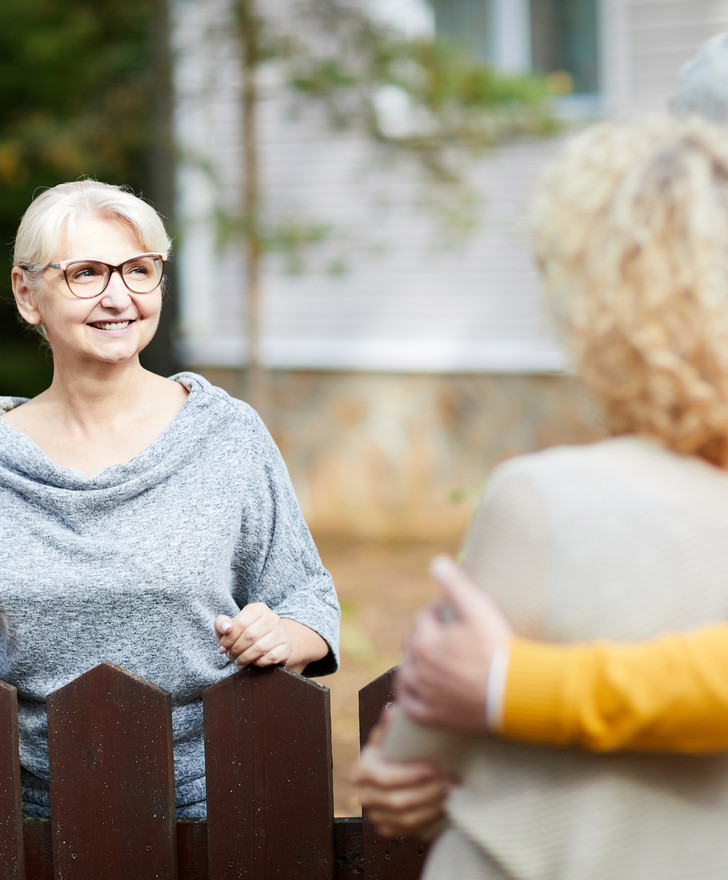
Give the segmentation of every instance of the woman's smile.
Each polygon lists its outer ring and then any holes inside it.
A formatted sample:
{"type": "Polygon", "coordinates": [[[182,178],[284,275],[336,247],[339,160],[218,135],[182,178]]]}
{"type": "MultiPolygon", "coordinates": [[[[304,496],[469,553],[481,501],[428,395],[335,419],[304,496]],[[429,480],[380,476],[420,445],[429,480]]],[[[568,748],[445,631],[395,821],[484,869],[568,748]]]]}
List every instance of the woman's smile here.
{"type": "Polygon", "coordinates": [[[127,329],[134,322],[133,319],[127,319],[122,321],[103,321],[89,322],[89,325],[95,329],[101,330],[105,332],[122,331],[127,329]]]}

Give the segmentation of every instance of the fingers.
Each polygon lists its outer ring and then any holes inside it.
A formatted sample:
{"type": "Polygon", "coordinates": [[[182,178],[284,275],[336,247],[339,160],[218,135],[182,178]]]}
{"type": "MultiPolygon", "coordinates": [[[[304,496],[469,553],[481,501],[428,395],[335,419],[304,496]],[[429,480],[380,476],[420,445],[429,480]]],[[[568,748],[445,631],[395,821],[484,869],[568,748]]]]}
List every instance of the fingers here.
{"type": "Polygon", "coordinates": [[[477,585],[461,566],[456,563],[452,558],[444,554],[439,554],[433,558],[430,567],[430,575],[436,581],[452,604],[456,616],[467,616],[472,606],[474,596],[481,596],[482,592],[477,585]]]}
{"type": "Polygon", "coordinates": [[[408,643],[409,652],[423,655],[438,649],[432,648],[442,636],[449,637],[446,626],[440,619],[440,605],[435,605],[424,608],[417,616],[408,643]]]}
{"type": "Polygon", "coordinates": [[[219,615],[214,622],[214,629],[219,642],[221,643],[224,636],[228,634],[232,628],[233,624],[232,619],[226,615],[219,615]]]}
{"type": "Polygon", "coordinates": [[[398,668],[395,681],[397,701],[407,716],[422,723],[435,726],[447,726],[450,719],[449,706],[438,700],[431,700],[426,686],[422,685],[420,676],[415,673],[411,675],[412,665],[409,659],[398,668]]]}
{"type": "Polygon", "coordinates": [[[359,799],[367,813],[367,817],[375,824],[382,835],[390,837],[422,831],[442,818],[444,802],[453,780],[438,771],[432,764],[425,762],[391,762],[383,760],[379,748],[369,745],[363,751],[360,761],[352,768],[351,777],[356,787],[359,799]]]}
{"type": "Polygon", "coordinates": [[[417,690],[409,686],[406,681],[400,678],[397,684],[397,699],[403,710],[407,716],[413,719],[424,723],[431,722],[432,709],[430,704],[424,699],[420,695],[417,690]]]}
{"type": "Polygon", "coordinates": [[[490,640],[503,641],[513,636],[513,627],[507,617],[486,591],[480,588],[470,575],[449,556],[441,554],[433,558],[430,568],[431,575],[444,592],[446,604],[452,609],[452,618],[470,623],[474,622],[490,640]]]}
{"type": "MultiPolygon", "coordinates": [[[[223,615],[218,616],[215,621],[215,630],[220,646],[220,653],[226,653],[236,646],[234,652],[236,656],[248,647],[258,641],[273,630],[280,619],[265,603],[253,603],[246,606],[233,618],[223,615]]],[[[270,644],[268,648],[274,647],[270,644]]]]}
{"type": "Polygon", "coordinates": [[[291,640],[278,615],[264,603],[252,603],[244,607],[233,619],[222,614],[215,621],[215,630],[219,643],[219,652],[226,654],[230,660],[240,666],[253,664],[261,666],[275,665],[286,662],[291,657],[292,645],[291,640]]]}
{"type": "Polygon", "coordinates": [[[444,818],[444,811],[441,801],[420,807],[416,807],[404,810],[400,809],[391,810],[385,807],[372,807],[367,809],[367,817],[376,827],[380,835],[387,838],[391,838],[420,833],[429,828],[444,818]]]}
{"type": "Polygon", "coordinates": [[[242,647],[236,642],[228,652],[228,656],[239,666],[253,665],[264,666],[283,664],[291,657],[291,643],[287,641],[285,632],[281,631],[258,641],[247,647],[242,647]]]}

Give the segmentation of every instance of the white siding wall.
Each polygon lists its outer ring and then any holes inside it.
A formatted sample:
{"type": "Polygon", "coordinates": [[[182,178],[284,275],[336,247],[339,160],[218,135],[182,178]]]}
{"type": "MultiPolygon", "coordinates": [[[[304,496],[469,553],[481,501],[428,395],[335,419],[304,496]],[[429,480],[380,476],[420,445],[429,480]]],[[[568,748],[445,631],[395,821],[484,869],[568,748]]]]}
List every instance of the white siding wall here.
{"type": "MultiPolygon", "coordinates": [[[[270,221],[327,226],[329,233],[323,243],[304,252],[302,273],[290,275],[280,254],[268,257],[264,274],[263,360],[273,367],[425,371],[543,371],[558,369],[564,364],[540,308],[538,287],[528,248],[525,220],[526,203],[534,176],[557,145],[554,141],[509,145],[476,164],[469,177],[478,206],[478,229],[469,239],[445,233],[439,214],[428,205],[432,191],[410,163],[387,167],[372,148],[352,134],[331,132],[315,106],[302,101],[292,108],[269,75],[260,114],[262,172],[266,214],[270,221]]],[[[239,73],[225,27],[207,46],[200,35],[226,16],[224,0],[200,4],[177,0],[175,42],[178,52],[178,135],[190,157],[180,170],[181,263],[184,358],[189,364],[233,366],[245,362],[245,297],[239,248],[217,249],[213,221],[216,197],[234,203],[241,188],[239,73]],[[217,196],[198,159],[214,167],[224,185],[217,196]]],[[[603,0],[602,11],[606,106],[620,112],[664,107],[678,66],[711,34],[728,27],[727,2],[698,0],[603,0]]]]}
{"type": "Polygon", "coordinates": [[[693,55],[702,42],[714,34],[728,29],[728,2],[724,0],[602,0],[602,17],[604,28],[604,46],[607,63],[607,87],[608,107],[617,111],[638,112],[665,108],[672,92],[678,68],[693,55]]]}

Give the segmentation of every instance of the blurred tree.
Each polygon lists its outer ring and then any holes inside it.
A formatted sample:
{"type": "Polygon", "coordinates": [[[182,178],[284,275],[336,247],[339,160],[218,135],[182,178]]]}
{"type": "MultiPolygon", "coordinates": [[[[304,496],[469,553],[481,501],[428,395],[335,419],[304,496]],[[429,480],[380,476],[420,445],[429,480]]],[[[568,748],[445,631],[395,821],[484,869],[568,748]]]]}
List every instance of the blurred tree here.
{"type": "MultiPolygon", "coordinates": [[[[332,129],[354,129],[393,160],[416,162],[423,170],[431,199],[448,222],[464,231],[472,224],[472,195],[467,184],[468,159],[518,135],[544,136],[559,128],[550,104],[547,80],[536,76],[506,76],[492,69],[465,46],[428,37],[412,37],[370,15],[364,3],[347,0],[290,0],[269,8],[263,0],[233,0],[242,65],[243,147],[244,187],[240,217],[224,216],[228,237],[237,228],[246,260],[248,398],[261,413],[266,407],[265,373],[260,362],[261,263],[267,251],[285,248],[292,243],[285,230],[266,227],[262,224],[257,111],[260,94],[256,84],[261,66],[275,63],[282,87],[299,102],[302,97],[325,106],[332,129]]],[[[309,235],[298,235],[292,245],[297,248],[321,238],[314,228],[309,235]]]]}
{"type": "MultiPolygon", "coordinates": [[[[37,189],[85,176],[132,187],[167,215],[171,202],[167,42],[165,0],[131,0],[122,4],[113,0],[4,0],[0,5],[0,239],[9,255],[18,221],[37,189]]],[[[46,386],[51,374],[50,355],[38,352],[38,338],[24,330],[16,322],[8,271],[0,272],[0,393],[32,395],[46,386]]],[[[161,334],[161,345],[150,357],[169,369],[171,358],[168,336],[170,320],[168,316],[161,334]]]]}

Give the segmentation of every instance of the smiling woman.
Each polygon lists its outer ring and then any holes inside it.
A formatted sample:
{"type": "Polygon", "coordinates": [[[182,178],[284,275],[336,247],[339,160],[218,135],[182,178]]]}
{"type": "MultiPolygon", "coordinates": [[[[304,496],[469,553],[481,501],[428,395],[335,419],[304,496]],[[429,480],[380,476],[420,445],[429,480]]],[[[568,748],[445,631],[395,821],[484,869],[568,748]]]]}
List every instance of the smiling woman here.
{"type": "Polygon", "coordinates": [[[12,274],[13,290],[20,315],[46,337],[54,359],[51,386],[33,399],[0,397],[0,543],[5,550],[0,605],[5,624],[0,645],[0,678],[17,687],[25,814],[47,817],[50,806],[45,701],[49,693],[106,659],[116,662],[172,693],[178,816],[204,816],[205,802],[201,691],[245,665],[282,665],[314,676],[331,672],[337,667],[339,610],[334,588],[304,523],[281,455],[254,410],[191,372],[165,378],[142,368],[138,355],[154,336],[162,309],[164,268],[171,244],[153,207],[122,188],[88,180],[60,185],[43,193],[29,206],[17,234],[12,274]]]}

